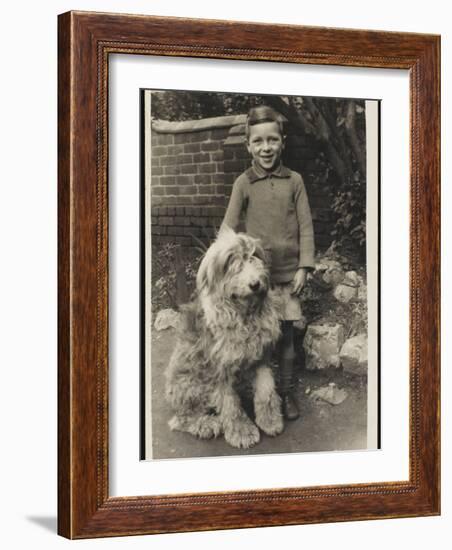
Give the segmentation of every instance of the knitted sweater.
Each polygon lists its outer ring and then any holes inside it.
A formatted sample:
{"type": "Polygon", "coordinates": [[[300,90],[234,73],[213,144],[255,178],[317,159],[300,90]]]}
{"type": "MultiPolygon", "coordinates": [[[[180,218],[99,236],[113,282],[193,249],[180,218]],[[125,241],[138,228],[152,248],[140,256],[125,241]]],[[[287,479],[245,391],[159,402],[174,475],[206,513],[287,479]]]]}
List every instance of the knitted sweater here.
{"type": "Polygon", "coordinates": [[[236,231],[243,215],[247,234],[260,239],[269,256],[272,281],[278,283],[291,282],[299,267],[314,268],[314,241],[312,219],[305,187],[301,175],[280,164],[271,174],[254,164],[236,179],[223,223],[236,231]]]}

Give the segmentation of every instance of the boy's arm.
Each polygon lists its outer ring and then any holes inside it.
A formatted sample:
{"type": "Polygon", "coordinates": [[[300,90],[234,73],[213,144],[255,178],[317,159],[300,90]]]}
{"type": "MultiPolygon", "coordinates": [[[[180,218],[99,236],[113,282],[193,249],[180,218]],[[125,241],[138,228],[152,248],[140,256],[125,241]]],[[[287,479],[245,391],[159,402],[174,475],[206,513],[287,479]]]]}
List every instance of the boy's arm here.
{"type": "Polygon", "coordinates": [[[235,231],[236,231],[239,225],[240,221],[240,217],[244,203],[244,195],[242,182],[239,177],[234,183],[231,195],[227,209],[225,215],[223,222],[223,225],[226,225],[235,231]]]}
{"type": "Polygon", "coordinates": [[[314,233],[311,212],[305,187],[301,175],[300,174],[295,195],[295,204],[299,228],[299,260],[298,267],[307,269],[307,270],[315,268],[314,252],[315,252],[314,243],[314,233]]]}

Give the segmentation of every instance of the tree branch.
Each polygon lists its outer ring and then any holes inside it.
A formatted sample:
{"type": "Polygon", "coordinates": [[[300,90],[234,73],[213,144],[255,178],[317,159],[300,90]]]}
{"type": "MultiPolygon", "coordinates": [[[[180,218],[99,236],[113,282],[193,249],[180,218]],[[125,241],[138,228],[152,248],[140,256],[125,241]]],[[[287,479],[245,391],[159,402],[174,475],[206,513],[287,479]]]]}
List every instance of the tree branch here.
{"type": "MultiPolygon", "coordinates": [[[[311,98],[304,98],[304,103],[312,118],[315,122],[318,131],[317,134],[321,140],[325,145],[328,157],[336,173],[342,182],[347,181],[347,176],[351,171],[347,156],[343,150],[339,152],[334,143],[331,127],[327,123],[321,112],[311,98]]],[[[335,131],[335,136],[339,138],[338,141],[340,144],[340,138],[335,131]]]]}
{"type": "Polygon", "coordinates": [[[362,175],[364,177],[366,173],[366,167],[365,154],[362,148],[356,132],[356,106],[355,101],[349,100],[346,107],[345,130],[355,157],[362,175]]]}
{"type": "Polygon", "coordinates": [[[304,114],[297,110],[295,106],[289,101],[289,105],[278,96],[268,96],[268,104],[280,113],[298,129],[303,131],[303,133],[309,133],[315,136],[317,135],[317,130],[313,124],[308,120],[304,114]]]}

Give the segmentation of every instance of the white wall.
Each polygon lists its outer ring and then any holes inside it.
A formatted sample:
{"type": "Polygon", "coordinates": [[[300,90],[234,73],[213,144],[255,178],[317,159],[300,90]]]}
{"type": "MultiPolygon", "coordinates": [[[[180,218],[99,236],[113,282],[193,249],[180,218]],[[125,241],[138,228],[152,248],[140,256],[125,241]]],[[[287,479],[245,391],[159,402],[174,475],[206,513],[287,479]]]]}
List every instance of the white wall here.
{"type": "MultiPolygon", "coordinates": [[[[18,0],[3,4],[1,19],[2,61],[2,79],[0,84],[1,188],[0,212],[2,261],[0,275],[1,372],[0,399],[2,429],[0,481],[1,535],[3,548],[33,547],[50,549],[72,544],[83,544],[84,548],[113,546],[169,548],[175,545],[202,548],[235,546],[241,548],[257,545],[268,548],[285,545],[318,548],[378,549],[403,545],[414,550],[428,547],[447,548],[452,531],[450,400],[447,396],[452,389],[452,378],[448,364],[451,358],[450,339],[443,337],[443,517],[292,527],[103,540],[72,543],[56,536],[56,161],[57,157],[56,118],[57,14],[72,9],[121,12],[329,26],[437,33],[443,35],[442,50],[443,90],[450,90],[452,25],[446,3],[440,0],[403,2],[384,0],[374,4],[354,0],[313,2],[234,0],[219,2],[165,0],[55,1],[28,3],[18,0]]],[[[443,234],[443,299],[445,306],[451,296],[447,279],[451,256],[446,238],[450,235],[452,194],[449,186],[444,185],[443,196],[444,219],[443,234]]],[[[451,110],[443,95],[443,182],[450,181],[451,163],[444,152],[451,150],[451,110]]],[[[443,307],[443,333],[446,337],[451,328],[449,312],[443,307]]]]}

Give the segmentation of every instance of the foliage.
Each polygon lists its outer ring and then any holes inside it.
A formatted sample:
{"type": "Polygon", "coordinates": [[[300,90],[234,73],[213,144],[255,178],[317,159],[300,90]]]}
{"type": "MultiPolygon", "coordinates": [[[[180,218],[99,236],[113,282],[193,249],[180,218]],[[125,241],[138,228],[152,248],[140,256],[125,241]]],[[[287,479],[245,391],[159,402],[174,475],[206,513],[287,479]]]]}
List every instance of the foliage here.
{"type": "Polygon", "coordinates": [[[152,252],[152,311],[155,312],[161,309],[170,308],[177,310],[183,301],[179,295],[177,281],[178,277],[182,276],[187,286],[188,296],[192,295],[195,289],[195,285],[196,275],[200,258],[192,253],[191,256],[182,257],[180,245],[174,244],[166,244],[158,247],[154,246],[152,252]],[[182,266],[179,265],[181,256],[183,259],[182,266]]]}
{"type": "MultiPolygon", "coordinates": [[[[346,303],[339,302],[334,296],[334,288],[321,288],[313,282],[313,278],[309,278],[301,294],[301,298],[303,314],[308,324],[319,324],[334,325],[339,324],[343,326],[345,331],[345,338],[347,339],[362,333],[367,333],[368,322],[367,301],[357,297],[346,303]]],[[[364,280],[365,271],[361,268],[360,275],[364,280]]],[[[347,259],[343,266],[351,265],[350,260],[347,259]]]]}
{"type": "Polygon", "coordinates": [[[365,260],[366,234],[366,200],[365,185],[359,181],[347,181],[338,189],[332,203],[332,209],[336,216],[335,223],[335,227],[332,232],[334,239],[334,244],[343,252],[353,254],[354,250],[358,251],[361,260],[365,260]]]}
{"type": "Polygon", "coordinates": [[[152,94],[152,118],[159,120],[177,121],[190,120],[220,116],[246,113],[251,107],[265,103],[265,96],[235,94],[216,92],[180,91],[170,91],[157,91],[152,94]]]}

